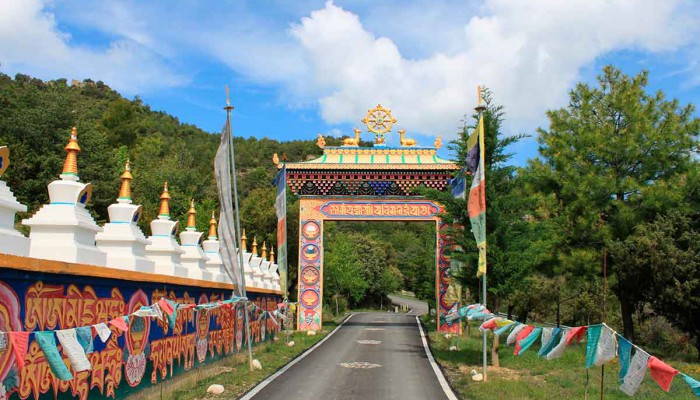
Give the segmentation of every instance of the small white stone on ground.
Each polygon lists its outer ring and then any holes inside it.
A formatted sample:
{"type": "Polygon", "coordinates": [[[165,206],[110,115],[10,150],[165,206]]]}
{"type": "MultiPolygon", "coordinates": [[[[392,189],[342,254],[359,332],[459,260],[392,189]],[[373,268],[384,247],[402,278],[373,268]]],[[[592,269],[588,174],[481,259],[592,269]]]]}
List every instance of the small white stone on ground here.
{"type": "Polygon", "coordinates": [[[473,368],[470,372],[470,375],[473,376],[477,374],[477,371],[474,369],[473,368]]]}
{"type": "Polygon", "coordinates": [[[262,368],[262,366],[259,360],[255,359],[252,362],[253,369],[256,370],[261,370],[262,368]]]}
{"type": "Polygon", "coordinates": [[[458,350],[457,346],[450,346],[449,349],[449,351],[456,351],[458,350]]]}
{"type": "Polygon", "coordinates": [[[217,395],[223,393],[224,391],[225,390],[223,385],[217,384],[211,384],[207,390],[207,393],[210,394],[217,395]]]}
{"type": "Polygon", "coordinates": [[[287,344],[287,346],[291,347],[295,345],[295,342],[293,341],[289,341],[287,344]]]}
{"type": "Polygon", "coordinates": [[[316,331],[312,330],[308,330],[310,331],[307,331],[307,335],[309,336],[313,336],[316,335],[316,331]]]}
{"type": "Polygon", "coordinates": [[[474,375],[473,374],[472,379],[474,381],[483,381],[483,375],[480,373],[478,373],[474,375]]]}

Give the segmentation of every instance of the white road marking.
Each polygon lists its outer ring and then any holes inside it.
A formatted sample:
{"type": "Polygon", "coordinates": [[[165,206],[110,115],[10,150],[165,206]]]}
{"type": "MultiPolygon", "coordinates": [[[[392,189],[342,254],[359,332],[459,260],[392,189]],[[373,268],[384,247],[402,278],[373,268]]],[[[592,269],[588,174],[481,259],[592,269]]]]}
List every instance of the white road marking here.
{"type": "Polygon", "coordinates": [[[416,316],[416,321],[419,328],[424,349],[435,374],[445,394],[449,400],[458,400],[458,399],[450,387],[436,362],[435,361],[429,348],[424,331],[423,330],[418,316],[416,316]]]}
{"type": "Polygon", "coordinates": [[[356,342],[360,344],[371,345],[375,345],[383,343],[381,342],[383,341],[373,340],[357,340],[356,342]]]}
{"type": "Polygon", "coordinates": [[[294,365],[303,359],[320,346],[339,330],[346,322],[352,318],[355,314],[354,313],[349,316],[346,319],[324,338],[313,346],[279,370],[256,386],[243,396],[240,400],[250,400],[259,392],[268,385],[275,379],[294,365]]]}
{"type": "Polygon", "coordinates": [[[340,367],[352,369],[369,369],[381,367],[381,366],[382,365],[373,363],[365,362],[351,362],[349,363],[340,363],[338,364],[340,367]]]}

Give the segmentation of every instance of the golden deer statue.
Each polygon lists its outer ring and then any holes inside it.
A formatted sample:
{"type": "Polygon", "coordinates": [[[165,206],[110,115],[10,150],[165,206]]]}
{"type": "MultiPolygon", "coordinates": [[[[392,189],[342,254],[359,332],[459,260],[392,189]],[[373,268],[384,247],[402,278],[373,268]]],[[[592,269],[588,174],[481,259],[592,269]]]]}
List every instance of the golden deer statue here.
{"type": "Polygon", "coordinates": [[[405,129],[403,129],[398,131],[398,132],[400,136],[400,142],[401,146],[411,147],[416,145],[416,143],[417,143],[415,139],[407,138],[404,137],[405,133],[405,129]]]}
{"type": "Polygon", "coordinates": [[[343,145],[346,146],[359,146],[360,138],[360,134],[361,130],[356,128],[353,128],[354,134],[355,132],[355,137],[353,138],[347,138],[343,139],[343,145]]]}

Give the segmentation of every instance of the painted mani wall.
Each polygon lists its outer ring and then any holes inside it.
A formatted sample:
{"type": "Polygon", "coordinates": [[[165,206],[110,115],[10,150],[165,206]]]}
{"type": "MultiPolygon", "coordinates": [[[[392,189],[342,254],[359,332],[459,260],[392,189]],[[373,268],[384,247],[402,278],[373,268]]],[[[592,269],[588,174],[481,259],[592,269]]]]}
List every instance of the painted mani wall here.
{"type": "MultiPolygon", "coordinates": [[[[31,334],[24,367],[20,370],[11,351],[0,351],[0,400],[60,398],[94,399],[107,398],[120,399],[216,359],[245,350],[243,303],[235,303],[230,308],[220,307],[209,311],[189,309],[178,310],[175,326],[156,318],[130,317],[130,329],[124,333],[111,325],[112,334],[105,344],[93,333],[95,351],[87,356],[93,371],[73,372],[73,380],[61,381],[54,377],[42,351],[31,334]]],[[[0,254],[0,331],[23,331],[56,330],[92,325],[132,313],[141,307],[155,303],[162,297],[184,304],[201,304],[231,298],[232,285],[174,277],[0,254]]],[[[250,313],[252,342],[256,344],[269,339],[279,330],[278,325],[261,310],[274,310],[281,299],[278,293],[251,288],[247,296],[260,308],[250,313]]]]}

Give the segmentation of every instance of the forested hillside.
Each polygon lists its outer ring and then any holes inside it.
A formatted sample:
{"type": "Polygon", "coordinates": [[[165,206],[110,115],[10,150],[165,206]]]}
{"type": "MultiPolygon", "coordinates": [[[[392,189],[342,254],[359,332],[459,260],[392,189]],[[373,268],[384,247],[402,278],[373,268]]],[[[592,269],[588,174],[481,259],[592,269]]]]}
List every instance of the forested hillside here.
{"type": "MultiPolygon", "coordinates": [[[[19,214],[17,222],[31,215],[48,200],[47,184],[57,178],[61,171],[71,127],[77,127],[81,153],[78,158],[80,180],[94,184],[92,200],[88,208],[100,225],[108,220],[107,207],[115,202],[119,189],[119,177],[128,158],[131,163],[133,177],[133,196],[135,203],[145,206],[140,225],[145,234],[150,234],[149,222],[157,216],[159,199],[165,180],[169,185],[172,218],[180,219],[181,226],[185,225],[190,198],[196,201],[198,230],[206,231],[212,210],[218,210],[216,184],[213,172],[213,161],[219,142],[219,132],[209,133],[165,113],[152,110],[138,98],[129,101],[101,82],[86,81],[70,86],[65,79],[45,82],[22,74],[13,78],[0,73],[0,145],[10,146],[12,164],[4,177],[20,201],[28,206],[28,212],[19,214]]],[[[315,133],[309,132],[310,140],[280,142],[264,138],[235,138],[242,223],[250,244],[256,236],[260,246],[264,241],[269,248],[276,245],[276,219],[274,208],[275,189],[271,185],[276,169],[271,160],[273,153],[286,154],[289,160],[301,160],[323,153],[316,144],[315,133]]],[[[291,296],[295,296],[296,265],[298,256],[298,203],[293,195],[288,196],[288,247],[291,296]]],[[[389,257],[398,257],[400,261],[378,260],[402,268],[401,256],[391,253],[389,257]]],[[[327,137],[327,145],[339,145],[341,138],[327,137]]],[[[26,233],[29,229],[17,223],[17,227],[26,233]]],[[[425,265],[431,274],[434,265],[425,265]]],[[[418,232],[410,240],[418,240],[418,232]]],[[[222,111],[222,126],[226,114],[222,111]]]]}

